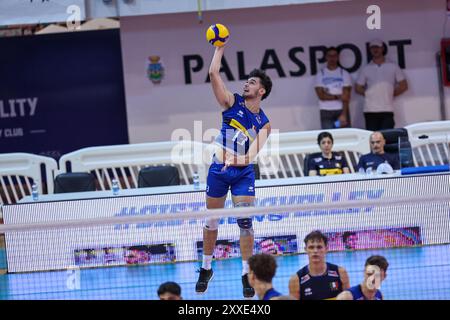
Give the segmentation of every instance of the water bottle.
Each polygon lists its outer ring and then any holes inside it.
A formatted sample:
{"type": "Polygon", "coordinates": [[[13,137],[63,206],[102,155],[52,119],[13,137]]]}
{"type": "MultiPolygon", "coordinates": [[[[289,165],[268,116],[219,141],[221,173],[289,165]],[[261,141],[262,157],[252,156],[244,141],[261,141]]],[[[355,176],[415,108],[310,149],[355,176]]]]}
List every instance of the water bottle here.
{"type": "Polygon", "coordinates": [[[200,181],[199,174],[196,172],[194,172],[193,177],[193,185],[195,190],[199,190],[200,188],[200,181]]]}
{"type": "Polygon", "coordinates": [[[373,174],[373,170],[372,167],[368,167],[366,170],[366,174],[368,175],[372,175],[373,174]]]}
{"type": "Polygon", "coordinates": [[[365,169],[362,167],[360,167],[358,171],[358,173],[364,175],[365,173],[365,169]]]}
{"type": "Polygon", "coordinates": [[[119,185],[118,181],[115,179],[113,179],[112,182],[112,192],[114,196],[117,196],[119,193],[120,188],[119,185]]]}
{"type": "Polygon", "coordinates": [[[337,119],[334,123],[334,128],[340,128],[341,126],[339,119],[338,121],[337,119]]]}
{"type": "Polygon", "coordinates": [[[38,187],[36,183],[33,183],[31,190],[32,197],[33,201],[38,201],[39,195],[38,187]]]}

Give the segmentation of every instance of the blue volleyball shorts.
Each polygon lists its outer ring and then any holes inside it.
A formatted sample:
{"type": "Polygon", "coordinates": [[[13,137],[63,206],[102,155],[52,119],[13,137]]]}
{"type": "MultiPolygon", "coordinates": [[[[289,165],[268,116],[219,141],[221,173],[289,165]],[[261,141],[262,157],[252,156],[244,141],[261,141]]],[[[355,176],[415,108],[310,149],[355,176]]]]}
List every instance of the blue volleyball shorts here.
{"type": "Polygon", "coordinates": [[[255,196],[255,177],[254,166],[250,165],[241,167],[234,167],[230,166],[226,170],[222,171],[224,164],[222,163],[217,163],[213,162],[210,167],[208,172],[206,192],[208,196],[219,198],[225,196],[231,188],[232,195],[237,196],[255,196]]]}

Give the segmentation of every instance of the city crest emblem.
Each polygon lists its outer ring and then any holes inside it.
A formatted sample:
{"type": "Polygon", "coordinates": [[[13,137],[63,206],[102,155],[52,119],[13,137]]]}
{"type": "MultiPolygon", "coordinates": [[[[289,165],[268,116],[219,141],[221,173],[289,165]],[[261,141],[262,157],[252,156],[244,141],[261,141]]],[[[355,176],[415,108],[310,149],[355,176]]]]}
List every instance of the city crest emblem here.
{"type": "Polygon", "coordinates": [[[147,67],[147,75],[150,80],[155,84],[159,84],[163,78],[164,76],[164,67],[163,67],[159,56],[149,56],[148,59],[149,63],[147,67]]]}

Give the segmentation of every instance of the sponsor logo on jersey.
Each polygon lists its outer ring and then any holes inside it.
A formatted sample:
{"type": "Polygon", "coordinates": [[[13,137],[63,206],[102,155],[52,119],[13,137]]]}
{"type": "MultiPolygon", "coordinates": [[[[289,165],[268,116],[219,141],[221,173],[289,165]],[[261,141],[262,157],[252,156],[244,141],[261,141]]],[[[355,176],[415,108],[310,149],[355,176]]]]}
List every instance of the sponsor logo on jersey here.
{"type": "Polygon", "coordinates": [[[330,270],[328,272],[328,276],[335,277],[339,277],[339,275],[336,271],[330,270]]]}
{"type": "Polygon", "coordinates": [[[305,296],[312,295],[313,293],[311,288],[306,288],[304,292],[305,294],[305,296]]]}
{"type": "Polygon", "coordinates": [[[303,284],[309,280],[310,278],[310,276],[308,275],[306,275],[301,278],[301,282],[299,283],[303,284]]]}

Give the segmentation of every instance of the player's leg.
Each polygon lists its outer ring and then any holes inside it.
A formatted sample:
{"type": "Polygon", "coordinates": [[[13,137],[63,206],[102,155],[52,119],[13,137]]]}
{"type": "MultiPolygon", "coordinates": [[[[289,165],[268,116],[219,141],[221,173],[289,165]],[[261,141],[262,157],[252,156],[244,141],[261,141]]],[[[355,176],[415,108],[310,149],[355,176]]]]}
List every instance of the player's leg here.
{"type": "Polygon", "coordinates": [[[380,127],[381,130],[386,129],[393,129],[395,126],[394,113],[390,112],[382,112],[384,113],[380,113],[380,114],[382,117],[380,121],[381,122],[380,127]]]}
{"type": "MultiPolygon", "coordinates": [[[[202,267],[206,269],[211,269],[211,265],[212,257],[217,239],[218,229],[218,225],[219,219],[207,218],[205,224],[203,231],[203,250],[204,254],[203,263],[202,267]],[[204,259],[206,255],[207,259],[204,259]]],[[[207,208],[210,209],[224,208],[226,198],[226,194],[224,197],[218,198],[207,196],[206,200],[207,208]]]]}
{"type": "MultiPolygon", "coordinates": [[[[254,239],[253,231],[252,218],[244,218],[238,218],[238,225],[240,229],[240,243],[242,258],[245,262],[253,255],[254,239]]],[[[249,207],[254,205],[254,201],[255,197],[251,196],[233,196],[233,202],[235,207],[249,207]]]]}
{"type": "MultiPolygon", "coordinates": [[[[243,293],[244,297],[249,298],[254,296],[255,292],[248,282],[248,260],[253,254],[254,239],[252,219],[251,217],[239,217],[237,220],[238,226],[240,230],[240,244],[242,259],[242,273],[243,293]]],[[[255,191],[254,187],[255,181],[255,175],[253,166],[249,166],[243,170],[236,180],[231,186],[232,197],[234,206],[237,207],[247,207],[254,206],[255,198],[255,191]]]]}
{"type": "MultiPolygon", "coordinates": [[[[249,298],[253,297],[255,293],[254,289],[250,285],[248,281],[248,259],[253,255],[254,239],[254,234],[252,221],[252,217],[241,217],[237,219],[238,226],[240,230],[240,245],[242,260],[242,275],[243,293],[244,297],[249,298]]],[[[235,207],[248,207],[253,206],[254,202],[254,196],[233,196],[233,202],[235,207]]]]}
{"type": "MultiPolygon", "coordinates": [[[[212,262],[214,250],[217,238],[219,219],[207,218],[203,230],[203,250],[202,265],[196,287],[196,293],[203,293],[207,290],[209,282],[213,277],[212,262]]],[[[207,181],[207,189],[206,204],[208,209],[224,208],[224,206],[229,187],[224,175],[221,173],[221,166],[213,164],[209,170],[207,181]]]]}
{"type": "Polygon", "coordinates": [[[320,114],[321,126],[322,129],[333,129],[335,120],[333,120],[333,117],[330,111],[326,110],[320,110],[320,114]]]}

